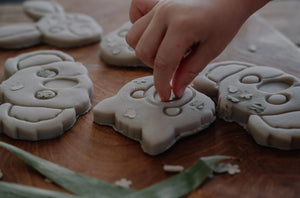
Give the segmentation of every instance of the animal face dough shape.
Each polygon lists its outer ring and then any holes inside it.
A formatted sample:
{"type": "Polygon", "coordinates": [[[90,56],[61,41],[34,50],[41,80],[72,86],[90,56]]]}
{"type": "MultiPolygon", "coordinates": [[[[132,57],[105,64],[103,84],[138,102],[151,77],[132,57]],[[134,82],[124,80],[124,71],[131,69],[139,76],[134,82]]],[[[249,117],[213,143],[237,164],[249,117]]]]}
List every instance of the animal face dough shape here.
{"type": "Polygon", "coordinates": [[[287,74],[280,70],[269,67],[261,66],[256,66],[251,64],[239,62],[221,62],[207,66],[198,76],[193,83],[194,88],[205,93],[207,92],[210,96],[216,96],[218,93],[218,104],[217,108],[218,116],[228,121],[234,121],[241,125],[250,133],[258,144],[285,150],[296,149],[300,149],[300,80],[294,76],[287,74]]]}
{"type": "Polygon", "coordinates": [[[125,37],[128,31],[131,27],[132,26],[131,22],[128,22],[124,24],[121,27],[107,35],[103,39],[100,44],[100,56],[103,61],[110,65],[120,66],[137,67],[139,66],[144,67],[148,67],[144,64],[136,57],[135,52],[127,43],[125,39],[125,37]]]}
{"type": "Polygon", "coordinates": [[[140,142],[143,150],[150,155],[156,155],[162,153],[175,143],[178,139],[198,132],[209,126],[215,119],[215,106],[213,101],[208,97],[196,91],[189,86],[181,99],[173,99],[168,102],[161,102],[153,84],[153,76],[146,76],[148,77],[138,78],[128,83],[119,91],[117,95],[102,101],[95,106],[93,110],[94,114],[94,121],[99,124],[113,126],[114,129],[122,134],[140,142]]]}
{"type": "Polygon", "coordinates": [[[78,116],[87,112],[91,106],[90,99],[92,95],[92,83],[88,76],[87,70],[81,63],[70,61],[64,61],[64,58],[69,59],[74,59],[61,52],[55,51],[38,51],[21,55],[9,60],[5,67],[13,66],[12,72],[15,68],[19,69],[0,85],[1,102],[0,109],[0,114],[1,132],[15,139],[32,140],[50,139],[60,135],[73,126],[78,116]],[[22,64],[27,63],[23,68],[17,67],[12,63],[18,63],[22,64]],[[49,61],[38,61],[39,57],[42,57],[49,61]],[[59,57],[54,62],[56,54],[59,57]],[[61,57],[61,61],[57,60],[61,57]],[[37,60],[36,64],[33,60],[37,60]]]}
{"type": "Polygon", "coordinates": [[[37,22],[37,25],[43,36],[44,42],[58,47],[66,47],[64,48],[86,45],[101,40],[101,36],[103,31],[102,29],[94,19],[89,16],[83,14],[73,13],[73,14],[69,13],[60,15],[52,14],[47,15],[37,22]]]}

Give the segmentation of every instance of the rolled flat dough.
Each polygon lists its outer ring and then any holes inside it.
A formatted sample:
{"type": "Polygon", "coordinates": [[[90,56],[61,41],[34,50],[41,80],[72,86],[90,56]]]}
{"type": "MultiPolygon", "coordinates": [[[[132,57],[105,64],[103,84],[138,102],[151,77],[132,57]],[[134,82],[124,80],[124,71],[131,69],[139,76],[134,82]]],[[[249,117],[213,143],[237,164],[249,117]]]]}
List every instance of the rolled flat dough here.
{"type": "Polygon", "coordinates": [[[152,75],[133,80],[120,89],[117,95],[102,101],[95,106],[93,110],[94,116],[94,121],[98,124],[111,126],[117,131],[124,135],[141,143],[143,151],[151,155],[156,155],[165,151],[173,145],[178,140],[183,137],[197,133],[206,128],[215,120],[215,106],[213,101],[208,97],[198,92],[191,87],[187,88],[182,99],[174,98],[167,102],[161,102],[159,96],[154,88],[152,75]]]}
{"type": "Polygon", "coordinates": [[[208,65],[195,79],[193,83],[194,88],[208,95],[218,97],[217,113],[219,117],[227,121],[232,121],[236,122],[245,128],[253,137],[258,144],[270,147],[287,150],[300,148],[300,80],[296,77],[274,68],[262,66],[257,66],[252,64],[240,62],[221,62],[208,65]]]}

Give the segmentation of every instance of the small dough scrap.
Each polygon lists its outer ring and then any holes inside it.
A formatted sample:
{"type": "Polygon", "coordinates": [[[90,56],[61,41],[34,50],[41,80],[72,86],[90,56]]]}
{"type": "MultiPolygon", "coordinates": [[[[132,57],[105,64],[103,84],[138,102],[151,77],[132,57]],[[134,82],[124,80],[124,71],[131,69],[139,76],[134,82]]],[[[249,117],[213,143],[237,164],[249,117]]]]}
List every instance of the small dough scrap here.
{"type": "Polygon", "coordinates": [[[43,41],[48,44],[58,47],[66,48],[77,47],[89,44],[100,41],[102,36],[103,31],[101,26],[91,17],[83,14],[73,13],[67,13],[69,14],[61,15],[51,14],[47,15],[37,22],[37,25],[43,36],[43,41]]]}
{"type": "Polygon", "coordinates": [[[37,50],[39,51],[35,51],[27,53],[19,54],[21,55],[11,58],[7,59],[5,63],[4,79],[8,78],[16,72],[23,69],[35,66],[39,66],[62,61],[70,61],[74,62],[74,58],[69,55],[61,51],[55,50],[37,50]]]}
{"type": "Polygon", "coordinates": [[[51,0],[28,0],[23,3],[23,9],[26,14],[34,20],[36,21],[48,14],[64,14],[64,9],[58,2],[51,0]]]}
{"type": "Polygon", "coordinates": [[[120,89],[117,95],[102,101],[95,106],[93,110],[94,116],[94,122],[101,125],[107,125],[111,126],[117,131],[130,138],[140,142],[143,151],[151,155],[157,155],[165,151],[181,138],[187,136],[198,133],[208,127],[215,119],[215,104],[210,98],[198,92],[190,87],[187,88],[182,98],[174,98],[167,102],[161,102],[159,96],[154,87],[153,76],[148,76],[133,80],[120,89]]]}
{"type": "Polygon", "coordinates": [[[218,95],[217,113],[219,117],[227,121],[236,122],[245,128],[253,137],[258,144],[285,150],[300,149],[300,127],[299,123],[300,109],[300,79],[294,76],[277,69],[271,67],[251,65],[247,63],[237,62],[221,62],[208,65],[203,72],[200,73],[193,83],[194,88],[201,91],[205,94],[212,93],[209,89],[213,87],[214,91],[213,96],[218,95]],[[219,76],[215,81],[207,78],[217,71],[219,76]],[[209,88],[205,85],[210,85],[209,88]]]}
{"type": "Polygon", "coordinates": [[[21,23],[21,24],[2,26],[0,28],[0,48],[7,49],[18,49],[30,47],[41,43],[42,37],[42,36],[35,23],[21,23]]]}
{"type": "Polygon", "coordinates": [[[23,68],[13,72],[11,76],[0,85],[0,131],[14,139],[31,140],[31,141],[54,138],[61,135],[67,130],[73,126],[76,121],[77,117],[87,112],[91,106],[91,99],[93,90],[92,83],[88,76],[88,71],[81,63],[73,62],[73,58],[59,51],[46,51],[38,51],[18,56],[12,59],[12,64],[8,64],[14,66],[29,58],[28,64],[23,68]],[[46,59],[51,61],[41,61],[39,58],[48,56],[52,58],[46,59]],[[58,60],[51,56],[57,56],[61,58],[58,60]],[[35,64],[33,60],[37,61],[35,64]]]}
{"type": "Polygon", "coordinates": [[[106,63],[110,65],[118,66],[133,67],[147,67],[145,64],[136,57],[134,49],[131,48],[127,43],[125,39],[125,37],[128,31],[131,27],[132,26],[131,22],[126,22],[126,23],[116,30],[110,33],[104,37],[100,44],[100,56],[102,60],[106,63]]]}

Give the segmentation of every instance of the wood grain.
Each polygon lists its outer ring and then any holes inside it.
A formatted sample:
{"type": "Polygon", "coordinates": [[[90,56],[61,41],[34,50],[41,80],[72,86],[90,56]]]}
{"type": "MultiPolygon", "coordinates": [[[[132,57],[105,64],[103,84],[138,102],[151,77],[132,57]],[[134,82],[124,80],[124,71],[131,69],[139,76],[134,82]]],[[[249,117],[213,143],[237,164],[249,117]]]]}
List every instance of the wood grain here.
{"type": "MultiPolygon", "coordinates": [[[[132,188],[141,189],[172,176],[165,173],[162,168],[162,164],[180,164],[187,168],[193,164],[200,156],[219,155],[228,155],[237,157],[236,163],[240,165],[241,173],[234,176],[226,175],[219,175],[208,181],[199,189],[186,197],[222,197],[226,198],[239,197],[260,197],[267,198],[300,197],[300,151],[283,151],[263,147],[256,144],[248,133],[235,123],[228,123],[218,119],[206,130],[198,134],[181,140],[165,153],[155,157],[148,156],[141,151],[139,144],[120,135],[111,128],[94,124],[91,111],[79,118],[74,127],[59,138],[39,142],[15,141],[0,133],[0,140],[17,146],[34,154],[78,172],[112,182],[124,177],[133,182],[132,188]]],[[[267,65],[282,69],[300,77],[300,53],[293,43],[258,16],[253,16],[243,27],[237,36],[219,57],[214,61],[237,60],[252,62],[261,65],[267,65]],[[251,53],[247,49],[250,44],[257,45],[257,53],[251,53]]],[[[151,74],[151,70],[145,69],[127,69],[107,66],[99,58],[99,52],[98,43],[84,47],[72,49],[62,49],[87,67],[94,86],[94,95],[92,99],[93,106],[102,100],[115,94],[126,83],[135,78],[151,74]]],[[[77,0],[59,0],[67,12],[78,12],[91,15],[103,26],[105,34],[115,29],[128,19],[128,11],[131,0],[87,0],[83,1],[77,0]]],[[[63,191],[62,189],[50,183],[45,182],[43,177],[5,150],[0,148],[0,168],[4,174],[3,181],[12,182],[49,189],[63,191]]],[[[21,22],[30,21],[23,13],[20,5],[14,6],[2,5],[0,9],[0,25],[21,22]]],[[[6,59],[22,53],[40,49],[57,49],[46,45],[41,45],[36,47],[22,50],[0,51],[0,70],[3,75],[3,66],[6,59]]]]}

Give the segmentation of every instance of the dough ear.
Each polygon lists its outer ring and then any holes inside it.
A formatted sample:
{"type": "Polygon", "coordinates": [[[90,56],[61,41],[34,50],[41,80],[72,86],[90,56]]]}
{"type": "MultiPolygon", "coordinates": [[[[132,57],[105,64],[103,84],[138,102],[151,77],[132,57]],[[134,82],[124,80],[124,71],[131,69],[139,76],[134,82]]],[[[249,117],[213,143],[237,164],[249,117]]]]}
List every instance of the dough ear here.
{"type": "Polygon", "coordinates": [[[247,128],[250,133],[258,144],[265,146],[275,147],[281,149],[285,150],[298,149],[300,148],[300,125],[299,121],[300,111],[290,112],[277,115],[262,116],[254,115],[250,115],[248,123],[247,128]]]}
{"type": "Polygon", "coordinates": [[[224,62],[221,62],[209,64],[194,80],[192,84],[193,87],[200,92],[201,92],[211,97],[216,97],[218,93],[219,83],[226,78],[239,72],[249,67],[253,66],[255,66],[248,63],[228,61],[224,62]]]}
{"type": "Polygon", "coordinates": [[[100,102],[93,108],[94,122],[98,124],[104,125],[108,125],[110,126],[115,124],[115,108],[114,110],[115,102],[114,104],[111,100],[114,98],[108,98],[100,102]]]}
{"type": "Polygon", "coordinates": [[[150,127],[150,122],[147,126],[143,127],[142,132],[141,142],[141,146],[144,152],[149,154],[150,155],[156,155],[161,153],[165,151],[170,147],[176,142],[175,132],[173,126],[169,126],[167,127],[160,125],[155,125],[157,126],[151,125],[150,127]]]}

